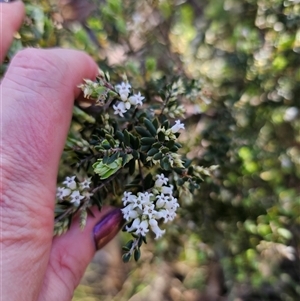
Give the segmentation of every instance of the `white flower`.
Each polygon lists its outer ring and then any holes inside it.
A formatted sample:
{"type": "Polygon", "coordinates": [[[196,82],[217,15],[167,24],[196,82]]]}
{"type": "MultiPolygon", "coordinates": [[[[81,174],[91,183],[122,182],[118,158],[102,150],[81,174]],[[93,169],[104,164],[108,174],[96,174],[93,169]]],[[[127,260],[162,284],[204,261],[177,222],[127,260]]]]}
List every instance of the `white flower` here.
{"type": "Polygon", "coordinates": [[[131,227],[126,226],[126,230],[129,232],[130,232],[137,229],[137,228],[140,224],[141,223],[140,218],[135,218],[131,226],[131,227]]]}
{"type": "Polygon", "coordinates": [[[132,195],[132,192],[129,192],[125,191],[123,196],[122,201],[124,205],[127,205],[127,203],[130,203],[134,201],[136,197],[135,195],[132,195]]]}
{"type": "MultiPolygon", "coordinates": [[[[128,92],[124,92],[120,93],[120,97],[124,103],[125,102],[126,102],[128,99],[129,91],[128,92]]],[[[130,102],[128,101],[128,102],[130,106],[130,102]]]]}
{"type": "Polygon", "coordinates": [[[162,186],[167,184],[168,182],[168,178],[163,175],[165,174],[159,174],[161,175],[156,175],[156,179],[157,178],[155,182],[155,187],[162,187],[162,186]]]}
{"type": "Polygon", "coordinates": [[[164,208],[165,208],[170,212],[175,212],[179,206],[177,199],[172,196],[171,195],[171,200],[168,202],[166,202],[164,208]]]}
{"type": "Polygon", "coordinates": [[[80,204],[81,199],[85,198],[83,197],[85,196],[80,195],[80,192],[76,190],[77,191],[73,191],[72,195],[71,193],[71,198],[70,202],[73,203],[74,203],[75,206],[79,206],[80,204]]]}
{"type": "Polygon", "coordinates": [[[148,221],[145,220],[141,221],[140,218],[136,218],[131,226],[131,227],[126,226],[126,230],[129,232],[136,230],[134,233],[136,234],[140,234],[144,236],[145,236],[148,231],[149,231],[148,226],[148,221]]]}
{"type": "Polygon", "coordinates": [[[145,192],[143,193],[139,192],[138,195],[138,199],[143,203],[141,204],[145,205],[152,203],[150,201],[150,196],[154,195],[151,193],[145,192]]]}
{"type": "Polygon", "coordinates": [[[148,231],[149,231],[148,226],[148,221],[145,220],[141,222],[137,228],[135,232],[135,234],[138,234],[136,235],[141,234],[143,236],[145,236],[148,231]]]}
{"type": "Polygon", "coordinates": [[[156,211],[154,208],[154,204],[150,204],[152,205],[148,205],[144,206],[143,215],[147,216],[148,219],[152,219],[152,218],[156,211]]]}
{"type": "Polygon", "coordinates": [[[64,184],[69,188],[73,190],[74,189],[76,188],[76,182],[75,180],[76,176],[72,176],[74,177],[66,177],[65,181],[62,183],[64,184]]]}
{"type": "Polygon", "coordinates": [[[166,203],[167,201],[168,203],[168,196],[164,195],[165,194],[161,194],[156,197],[157,198],[157,202],[156,205],[158,208],[162,208],[166,203]]]}
{"type": "Polygon", "coordinates": [[[168,210],[165,210],[163,218],[164,218],[164,223],[168,223],[166,222],[171,221],[175,218],[176,214],[175,212],[172,212],[168,210]]]}
{"type": "Polygon", "coordinates": [[[129,100],[132,105],[143,105],[143,104],[142,100],[143,101],[145,97],[140,94],[142,93],[138,92],[138,94],[135,94],[129,97],[129,100]]]}
{"type": "Polygon", "coordinates": [[[125,104],[123,102],[119,102],[117,105],[113,105],[114,113],[115,115],[119,115],[120,117],[124,117],[124,115],[122,114],[126,113],[127,109],[126,111],[125,104]]]}
{"type": "Polygon", "coordinates": [[[89,179],[86,179],[82,182],[80,184],[81,189],[89,189],[90,187],[91,182],[91,178],[87,178],[89,179]]]}
{"type": "Polygon", "coordinates": [[[157,239],[161,237],[165,232],[165,230],[161,230],[158,226],[158,222],[154,219],[150,219],[149,222],[151,229],[156,235],[155,239],[157,239]]]}
{"type": "Polygon", "coordinates": [[[126,219],[128,221],[132,219],[137,218],[139,214],[136,210],[133,209],[133,204],[130,204],[125,207],[126,208],[121,209],[121,210],[123,214],[124,219],[126,219]]]}
{"type": "Polygon", "coordinates": [[[58,187],[57,190],[56,196],[59,200],[63,200],[64,197],[68,196],[71,192],[71,190],[67,188],[62,187],[58,187]]]}
{"type": "Polygon", "coordinates": [[[128,93],[127,94],[127,95],[129,94],[131,87],[132,86],[128,83],[123,82],[120,84],[115,86],[116,89],[120,95],[128,93]]]}
{"type": "Polygon", "coordinates": [[[176,120],[175,122],[175,126],[174,124],[171,128],[172,133],[176,133],[179,132],[180,129],[185,129],[184,124],[179,121],[181,120],[176,120]]]}
{"type": "Polygon", "coordinates": [[[161,189],[161,193],[166,194],[172,195],[173,191],[173,185],[169,185],[171,186],[163,186],[161,189]]]}
{"type": "Polygon", "coordinates": [[[124,104],[127,111],[128,110],[131,108],[131,103],[127,100],[125,102],[124,100],[124,104]]]}
{"type": "Polygon", "coordinates": [[[135,197],[132,202],[133,206],[133,209],[138,208],[141,210],[143,210],[143,205],[144,201],[143,198],[139,197],[135,197]]]}

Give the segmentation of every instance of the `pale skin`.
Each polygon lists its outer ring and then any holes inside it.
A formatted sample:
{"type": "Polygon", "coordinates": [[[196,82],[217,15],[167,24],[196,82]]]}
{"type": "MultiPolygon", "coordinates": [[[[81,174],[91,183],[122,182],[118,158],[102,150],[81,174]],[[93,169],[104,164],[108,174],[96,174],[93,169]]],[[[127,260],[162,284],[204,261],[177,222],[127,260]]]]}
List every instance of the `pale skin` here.
{"type": "MultiPolygon", "coordinates": [[[[13,59],[1,83],[0,90],[0,122],[1,126],[0,147],[0,260],[1,267],[0,280],[0,299],[12,301],[29,301],[33,300],[44,301],[71,300],[73,293],[96,250],[92,234],[95,224],[112,208],[106,208],[100,213],[97,209],[93,210],[95,217],[89,218],[85,230],[81,232],[76,221],[67,234],[53,239],[53,223],[57,176],[59,161],[70,124],[74,101],[80,92],[77,86],[81,83],[83,78],[94,79],[97,73],[98,68],[94,61],[85,53],[73,50],[51,49],[52,50],[28,49],[19,52],[13,59]]],[[[7,4],[0,4],[0,57],[2,61],[12,41],[14,32],[16,32],[21,24],[24,16],[24,4],[20,1],[7,4]]]]}

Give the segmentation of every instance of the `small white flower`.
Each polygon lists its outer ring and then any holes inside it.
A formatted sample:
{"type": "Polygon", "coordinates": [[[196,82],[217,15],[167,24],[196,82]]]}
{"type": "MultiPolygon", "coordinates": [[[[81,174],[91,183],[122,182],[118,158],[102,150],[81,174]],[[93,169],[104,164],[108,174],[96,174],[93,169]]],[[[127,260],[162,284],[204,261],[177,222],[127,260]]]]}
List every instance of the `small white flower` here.
{"type": "Polygon", "coordinates": [[[137,229],[140,224],[141,223],[140,218],[135,218],[131,226],[131,227],[126,226],[126,230],[129,232],[130,232],[137,229]]]}
{"type": "Polygon", "coordinates": [[[165,208],[170,212],[175,212],[179,206],[177,199],[172,196],[172,199],[168,202],[166,202],[164,208],[165,208]]]}
{"type": "Polygon", "coordinates": [[[179,132],[180,129],[185,129],[185,128],[184,124],[179,121],[181,120],[176,120],[175,122],[175,126],[174,124],[171,128],[172,133],[175,133],[179,132]]]}
{"type": "Polygon", "coordinates": [[[140,197],[135,197],[132,202],[133,206],[133,209],[138,208],[141,210],[143,210],[143,206],[144,200],[140,197]]]}
{"type": "Polygon", "coordinates": [[[56,196],[59,200],[63,200],[64,197],[68,196],[71,192],[71,190],[67,188],[62,187],[58,187],[57,190],[56,196]]]}
{"type": "Polygon", "coordinates": [[[125,207],[126,208],[121,209],[121,210],[123,214],[124,219],[128,221],[138,217],[138,215],[139,215],[137,211],[133,209],[133,204],[130,204],[125,207]]]}
{"type": "Polygon", "coordinates": [[[120,93],[120,98],[121,98],[123,102],[128,102],[130,106],[130,101],[129,103],[128,98],[129,92],[122,92],[124,93],[120,93]]]}
{"type": "Polygon", "coordinates": [[[116,89],[120,95],[122,94],[126,94],[127,92],[127,96],[129,94],[131,87],[132,86],[128,83],[123,82],[120,84],[115,86],[116,89]]]}
{"type": "Polygon", "coordinates": [[[129,100],[132,105],[143,105],[143,104],[142,100],[143,101],[145,97],[140,94],[142,93],[138,92],[138,94],[135,94],[129,97],[129,100]]]}
{"type": "Polygon", "coordinates": [[[163,175],[165,174],[159,174],[161,175],[156,175],[156,179],[157,178],[155,182],[155,187],[162,187],[163,185],[167,185],[168,181],[168,178],[163,175]]]}
{"type": "Polygon", "coordinates": [[[70,202],[73,203],[74,203],[75,206],[79,206],[80,205],[80,201],[85,197],[81,195],[80,196],[80,192],[76,190],[77,191],[73,191],[72,195],[71,193],[71,198],[70,202]]]}
{"type": "Polygon", "coordinates": [[[149,222],[151,229],[156,235],[155,239],[157,239],[161,237],[165,232],[165,230],[161,230],[158,226],[158,222],[154,219],[150,219],[149,222]]]}
{"type": "Polygon", "coordinates": [[[172,195],[173,191],[173,187],[175,186],[171,185],[169,186],[163,186],[161,189],[161,193],[166,194],[172,195]]]}
{"type": "Polygon", "coordinates": [[[129,203],[133,202],[136,197],[135,195],[132,195],[132,192],[129,192],[125,191],[123,196],[122,201],[124,205],[128,205],[126,204],[129,203]]]}
{"type": "Polygon", "coordinates": [[[114,113],[115,115],[119,115],[120,117],[124,117],[124,115],[123,114],[127,112],[126,107],[125,109],[125,104],[123,102],[119,102],[117,105],[113,105],[114,113]]]}
{"type": "Polygon", "coordinates": [[[141,234],[143,236],[145,236],[147,232],[149,232],[148,226],[148,222],[145,220],[141,222],[137,228],[135,232],[135,234],[138,234],[136,235],[141,234]]]}
{"type": "Polygon", "coordinates": [[[157,208],[162,208],[168,201],[168,196],[164,195],[165,194],[161,194],[156,197],[157,198],[157,202],[156,204],[157,208]]]}
{"type": "Polygon", "coordinates": [[[154,195],[151,193],[146,192],[142,193],[140,191],[138,194],[138,198],[144,206],[145,205],[152,203],[150,201],[150,196],[154,195]]]}
{"type": "Polygon", "coordinates": [[[154,204],[150,204],[152,205],[146,205],[144,206],[143,215],[147,216],[148,219],[152,219],[153,215],[155,214],[156,210],[154,210],[154,204]]]}
{"type": "Polygon", "coordinates": [[[74,189],[76,188],[76,182],[75,180],[76,176],[72,176],[74,177],[66,177],[65,181],[62,183],[64,184],[69,188],[73,190],[74,189]]]}
{"type": "Polygon", "coordinates": [[[163,217],[164,219],[164,223],[168,223],[166,222],[171,221],[175,218],[176,214],[177,213],[173,212],[166,210],[166,211],[163,217]]]}
{"type": "Polygon", "coordinates": [[[80,184],[80,188],[83,189],[89,189],[90,187],[91,182],[91,178],[87,178],[89,179],[86,179],[82,182],[80,184]]]}

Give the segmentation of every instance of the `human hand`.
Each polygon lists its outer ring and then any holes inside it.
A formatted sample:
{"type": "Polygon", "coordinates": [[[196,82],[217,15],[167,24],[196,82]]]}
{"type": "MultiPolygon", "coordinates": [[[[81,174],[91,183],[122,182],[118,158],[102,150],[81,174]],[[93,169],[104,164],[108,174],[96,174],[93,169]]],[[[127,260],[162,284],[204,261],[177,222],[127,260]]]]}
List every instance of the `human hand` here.
{"type": "MultiPolygon", "coordinates": [[[[56,180],[60,158],[71,121],[73,102],[80,92],[77,86],[85,78],[94,79],[99,68],[89,56],[79,51],[56,49],[47,50],[35,49],[21,50],[13,59],[0,85],[1,113],[0,175],[1,179],[0,227],[1,265],[1,300],[21,300],[32,301],[71,300],[73,293],[96,250],[95,242],[99,249],[118,232],[122,225],[122,215],[120,210],[109,207],[103,208],[101,212],[94,210],[94,217],[89,217],[85,230],[81,231],[76,221],[66,235],[52,239],[53,232],[56,180]]],[[[0,19],[2,27],[2,39],[0,47],[0,59],[3,60],[12,40],[13,34],[21,24],[24,12],[24,5],[20,0],[12,3],[0,3],[0,19]]]]}

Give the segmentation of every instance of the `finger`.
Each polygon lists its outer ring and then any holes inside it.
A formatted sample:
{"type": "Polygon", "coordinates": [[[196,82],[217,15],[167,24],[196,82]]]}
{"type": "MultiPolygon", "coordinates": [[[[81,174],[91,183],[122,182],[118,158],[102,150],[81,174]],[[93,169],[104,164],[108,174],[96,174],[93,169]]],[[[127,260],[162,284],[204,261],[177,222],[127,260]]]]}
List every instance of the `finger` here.
{"type": "Polygon", "coordinates": [[[25,10],[23,2],[19,1],[17,1],[10,3],[0,3],[0,42],[1,40],[0,49],[0,62],[2,62],[8,50],[13,39],[13,34],[17,31],[21,24],[23,19],[25,10]]]}
{"type": "Polygon", "coordinates": [[[89,56],[79,51],[54,49],[46,50],[27,49],[20,52],[14,57],[1,85],[1,99],[3,112],[1,118],[2,133],[1,154],[1,172],[2,178],[0,212],[1,216],[1,235],[3,250],[1,259],[3,270],[7,271],[9,275],[14,275],[13,279],[7,277],[2,280],[4,298],[13,280],[15,288],[14,292],[16,299],[11,297],[6,300],[18,300],[18,296],[23,295],[28,296],[27,300],[35,300],[42,283],[42,276],[46,269],[52,238],[56,179],[59,161],[70,123],[74,98],[79,94],[78,84],[85,78],[94,79],[97,73],[98,67],[89,56]]]}
{"type": "Polygon", "coordinates": [[[78,221],[74,221],[70,230],[64,235],[54,239],[49,262],[39,300],[56,301],[56,300],[67,301],[71,300],[73,293],[83,275],[86,268],[90,262],[94,255],[96,250],[95,243],[101,248],[103,246],[114,237],[123,225],[123,219],[120,209],[114,209],[110,207],[102,208],[101,214],[97,208],[94,212],[95,218],[89,218],[84,231],[80,231],[78,221]],[[94,236],[93,229],[97,230],[94,236]]]}

